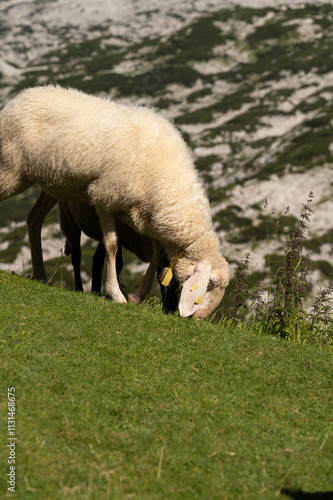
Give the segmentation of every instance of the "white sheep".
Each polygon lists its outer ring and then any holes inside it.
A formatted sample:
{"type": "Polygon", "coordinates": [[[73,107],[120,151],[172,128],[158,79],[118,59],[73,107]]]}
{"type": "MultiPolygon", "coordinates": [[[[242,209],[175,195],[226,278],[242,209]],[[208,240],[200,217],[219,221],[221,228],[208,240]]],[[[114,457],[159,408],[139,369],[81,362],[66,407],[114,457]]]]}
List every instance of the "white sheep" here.
{"type": "MultiPolygon", "coordinates": [[[[136,231],[152,238],[153,252],[151,266],[156,268],[162,252],[166,253],[176,278],[182,287],[179,308],[180,315],[203,319],[219,305],[229,280],[229,266],[219,252],[219,241],[213,230],[209,203],[194,167],[193,160],[180,134],[171,123],[147,107],[132,107],[105,100],[71,89],[64,89],[58,86],[45,86],[25,90],[6,105],[0,114],[0,201],[22,192],[33,184],[38,184],[44,191],[58,199],[86,202],[94,205],[101,224],[107,256],[107,271],[106,292],[114,302],[125,303],[126,299],[120,291],[115,268],[117,241],[115,222],[116,215],[136,231]]],[[[150,277],[144,285],[149,285],[150,277]]]]}

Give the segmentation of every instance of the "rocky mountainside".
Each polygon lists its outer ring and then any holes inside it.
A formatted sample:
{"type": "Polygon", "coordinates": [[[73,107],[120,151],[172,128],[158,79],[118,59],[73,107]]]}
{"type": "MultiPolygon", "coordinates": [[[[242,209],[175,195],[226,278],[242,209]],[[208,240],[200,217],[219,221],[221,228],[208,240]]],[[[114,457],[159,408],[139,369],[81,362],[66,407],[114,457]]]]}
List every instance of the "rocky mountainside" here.
{"type": "MultiPolygon", "coordinates": [[[[55,82],[126,102],[145,104],[159,108],[161,113],[174,121],[192,150],[210,199],[216,229],[221,237],[223,254],[234,265],[250,250],[253,273],[258,277],[265,276],[267,254],[282,255],[284,250],[281,238],[275,238],[276,221],[280,220],[280,228],[294,224],[310,191],[314,192],[313,213],[308,232],[307,250],[314,263],[314,280],[319,286],[327,279],[333,268],[333,99],[333,4],[321,2],[232,1],[210,0],[175,2],[122,0],[122,2],[46,0],[23,2],[2,0],[0,7],[0,106],[25,87],[55,82]]],[[[0,258],[2,268],[29,271],[29,254],[23,221],[38,192],[34,189],[1,205],[0,258]]],[[[50,216],[44,236],[45,259],[58,258],[62,243],[55,214],[50,216]]],[[[87,243],[87,251],[92,252],[91,244],[87,243]]]]}

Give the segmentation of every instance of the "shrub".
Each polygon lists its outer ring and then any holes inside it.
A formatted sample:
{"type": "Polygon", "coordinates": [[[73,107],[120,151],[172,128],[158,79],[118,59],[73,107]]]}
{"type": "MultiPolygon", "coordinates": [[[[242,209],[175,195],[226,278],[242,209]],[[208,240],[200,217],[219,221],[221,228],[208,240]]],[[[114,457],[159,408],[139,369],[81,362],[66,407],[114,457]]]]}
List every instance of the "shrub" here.
{"type": "MultiPolygon", "coordinates": [[[[245,259],[236,266],[235,273],[235,280],[234,291],[235,301],[232,313],[232,323],[246,323],[256,331],[271,334],[294,341],[309,341],[318,340],[323,343],[333,343],[333,279],[320,293],[314,300],[312,307],[308,309],[306,305],[309,297],[312,286],[310,280],[312,269],[312,263],[310,257],[304,254],[304,246],[306,239],[306,233],[312,212],[310,206],[315,196],[310,192],[294,228],[292,229],[281,230],[278,220],[275,227],[277,235],[284,235],[285,256],[282,263],[275,272],[272,281],[268,284],[267,299],[264,298],[263,282],[257,283],[253,292],[249,293],[250,253],[246,254],[245,259]]],[[[289,214],[289,207],[286,208],[285,215],[289,214]]],[[[268,255],[268,267],[270,263],[270,256],[268,255]]],[[[267,206],[267,200],[265,200],[265,209],[267,206]]]]}

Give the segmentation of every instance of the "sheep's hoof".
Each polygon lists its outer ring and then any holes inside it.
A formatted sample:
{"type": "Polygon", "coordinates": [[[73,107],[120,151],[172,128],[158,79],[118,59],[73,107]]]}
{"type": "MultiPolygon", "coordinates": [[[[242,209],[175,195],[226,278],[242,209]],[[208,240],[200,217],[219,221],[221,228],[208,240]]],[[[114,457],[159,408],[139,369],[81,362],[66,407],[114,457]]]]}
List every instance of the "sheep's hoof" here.
{"type": "Polygon", "coordinates": [[[134,292],[131,293],[127,295],[127,299],[129,303],[138,304],[142,301],[141,300],[139,296],[134,292]]]}
{"type": "Polygon", "coordinates": [[[112,301],[113,303],[118,304],[126,304],[127,302],[126,298],[122,295],[122,296],[115,298],[113,298],[109,296],[107,296],[107,299],[112,301]]]}

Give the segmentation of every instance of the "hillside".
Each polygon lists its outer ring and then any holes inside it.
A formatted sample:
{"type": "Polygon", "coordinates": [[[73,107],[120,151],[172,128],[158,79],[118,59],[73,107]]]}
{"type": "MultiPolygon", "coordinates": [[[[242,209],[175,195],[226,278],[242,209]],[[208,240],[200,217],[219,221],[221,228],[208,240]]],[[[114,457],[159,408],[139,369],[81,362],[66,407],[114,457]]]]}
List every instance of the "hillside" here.
{"type": "MultiPolygon", "coordinates": [[[[309,224],[307,248],[314,263],[313,281],[320,287],[333,270],[333,182],[333,141],[331,137],[333,84],[333,5],[328,3],[256,2],[257,9],[247,7],[248,2],[184,2],[180,10],[178,2],[149,2],[149,9],[145,4],[127,1],[113,4],[100,0],[94,3],[57,1],[19,2],[7,0],[1,3],[0,33],[2,46],[0,61],[0,92],[1,106],[24,87],[56,82],[99,95],[157,107],[164,116],[174,120],[192,150],[210,198],[216,229],[221,237],[223,253],[232,265],[240,261],[247,251],[251,252],[252,270],[256,278],[265,277],[266,252],[282,255],[284,248],[280,238],[275,241],[274,227],[279,218],[281,229],[295,222],[310,191],[316,195],[312,204],[313,215],[309,224]],[[288,216],[283,214],[289,206],[288,216]]],[[[3,203],[0,236],[1,268],[29,271],[29,254],[23,221],[38,191],[34,190],[3,203]]],[[[54,266],[63,245],[54,213],[44,234],[45,256],[54,266]]],[[[88,278],[92,247],[89,242],[84,263],[88,278]]],[[[71,267],[66,260],[64,271],[71,267]]]]}
{"type": "MultiPolygon", "coordinates": [[[[332,428],[332,353],[320,347],[284,341],[267,335],[255,335],[249,331],[162,314],[159,308],[114,304],[90,294],[75,294],[0,271],[0,347],[1,351],[0,378],[3,383],[0,411],[4,440],[7,427],[7,387],[15,389],[17,449],[16,497],[25,500],[153,499],[269,500],[293,498],[331,500],[333,491],[332,462],[333,451],[332,428]]],[[[8,447],[0,447],[0,471],[8,470],[8,447]]],[[[6,475],[0,474],[0,496],[5,499],[6,475]]]]}

